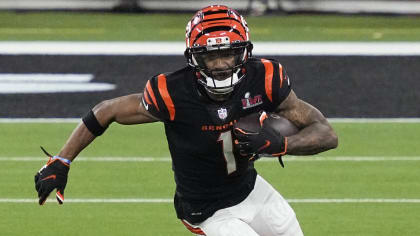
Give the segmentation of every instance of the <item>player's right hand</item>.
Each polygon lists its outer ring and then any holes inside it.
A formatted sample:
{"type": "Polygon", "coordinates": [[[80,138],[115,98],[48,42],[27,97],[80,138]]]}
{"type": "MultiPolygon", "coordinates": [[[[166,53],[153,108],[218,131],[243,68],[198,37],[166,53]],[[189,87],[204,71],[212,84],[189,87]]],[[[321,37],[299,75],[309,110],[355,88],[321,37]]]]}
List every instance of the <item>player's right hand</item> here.
{"type": "Polygon", "coordinates": [[[49,156],[48,162],[39,170],[35,176],[35,188],[38,193],[39,203],[41,205],[43,205],[47,199],[50,193],[55,189],[57,189],[56,198],[59,204],[63,204],[64,200],[64,190],[66,186],[68,173],[70,166],[70,162],[66,163],[64,159],[57,156],[52,156],[49,154],[41,147],[45,154],[49,156]]]}

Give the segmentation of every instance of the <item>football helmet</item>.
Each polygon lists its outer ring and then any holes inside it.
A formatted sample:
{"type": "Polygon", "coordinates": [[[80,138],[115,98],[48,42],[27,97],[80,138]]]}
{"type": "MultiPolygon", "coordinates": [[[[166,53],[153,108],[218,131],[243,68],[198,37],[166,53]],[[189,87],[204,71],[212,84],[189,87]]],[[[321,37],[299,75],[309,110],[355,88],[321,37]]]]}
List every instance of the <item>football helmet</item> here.
{"type": "Polygon", "coordinates": [[[198,82],[212,95],[219,97],[229,95],[233,90],[235,85],[239,83],[245,75],[246,71],[242,68],[252,54],[252,44],[249,38],[249,30],[245,19],[236,11],[226,6],[218,5],[212,5],[198,11],[188,23],[186,29],[186,45],[185,56],[189,65],[195,69],[197,73],[198,82]],[[209,60],[217,60],[218,57],[225,61],[224,65],[220,67],[209,67],[209,60]]]}

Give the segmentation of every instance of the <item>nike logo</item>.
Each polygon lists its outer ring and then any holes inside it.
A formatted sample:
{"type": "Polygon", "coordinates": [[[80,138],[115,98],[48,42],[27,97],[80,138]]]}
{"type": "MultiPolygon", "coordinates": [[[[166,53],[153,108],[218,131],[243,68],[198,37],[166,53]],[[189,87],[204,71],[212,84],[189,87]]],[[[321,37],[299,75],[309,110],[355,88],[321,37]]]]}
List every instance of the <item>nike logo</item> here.
{"type": "Polygon", "coordinates": [[[268,140],[264,141],[266,142],[263,146],[258,149],[258,151],[260,151],[270,146],[271,144],[272,143],[268,140]]]}
{"type": "Polygon", "coordinates": [[[148,110],[149,104],[147,102],[146,103],[144,99],[142,99],[143,105],[144,106],[146,110],[148,110]]]}
{"type": "Polygon", "coordinates": [[[42,179],[41,181],[42,181],[46,180],[51,179],[55,180],[56,179],[56,175],[52,175],[48,176],[42,179]]]}

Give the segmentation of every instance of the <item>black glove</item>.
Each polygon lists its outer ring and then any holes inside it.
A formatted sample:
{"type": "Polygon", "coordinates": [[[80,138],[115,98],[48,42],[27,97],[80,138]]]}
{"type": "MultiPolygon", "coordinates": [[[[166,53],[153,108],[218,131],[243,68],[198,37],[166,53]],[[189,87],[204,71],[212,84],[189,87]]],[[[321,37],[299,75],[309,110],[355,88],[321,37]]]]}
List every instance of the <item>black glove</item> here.
{"type": "Polygon", "coordinates": [[[254,160],[258,159],[260,155],[268,155],[275,156],[279,157],[280,164],[284,167],[281,156],[286,154],[287,146],[287,138],[276,132],[274,129],[270,128],[270,118],[263,118],[265,119],[260,119],[262,124],[260,128],[257,132],[252,132],[239,128],[235,127],[233,131],[235,137],[234,144],[235,148],[238,150],[240,155],[250,157],[250,160],[254,160]]]}
{"type": "Polygon", "coordinates": [[[47,164],[42,167],[35,176],[35,188],[38,193],[39,200],[39,204],[43,205],[51,192],[55,189],[57,189],[56,198],[59,204],[63,204],[64,200],[64,190],[66,186],[68,173],[70,166],[70,161],[64,159],[56,156],[52,156],[48,153],[41,147],[44,152],[49,158],[47,164]]]}

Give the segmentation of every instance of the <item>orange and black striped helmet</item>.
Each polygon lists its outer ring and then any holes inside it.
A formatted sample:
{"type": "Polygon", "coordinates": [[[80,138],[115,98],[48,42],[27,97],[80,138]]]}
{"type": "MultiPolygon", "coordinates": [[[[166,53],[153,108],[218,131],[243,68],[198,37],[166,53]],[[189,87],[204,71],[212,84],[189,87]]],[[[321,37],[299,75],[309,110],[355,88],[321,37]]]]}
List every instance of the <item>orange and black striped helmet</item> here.
{"type": "Polygon", "coordinates": [[[198,11],[188,23],[186,29],[186,47],[191,49],[206,46],[210,46],[215,44],[228,43],[233,44],[243,42],[250,42],[249,35],[249,30],[245,19],[236,11],[226,6],[218,5],[212,5],[204,8],[198,11]],[[226,37],[228,37],[228,41],[226,41],[226,37]]]}
{"type": "Polygon", "coordinates": [[[227,93],[232,91],[234,85],[238,83],[244,75],[241,69],[246,61],[251,56],[252,50],[252,44],[250,41],[249,29],[245,20],[238,12],[226,6],[220,5],[212,5],[199,10],[188,23],[186,29],[186,48],[185,55],[189,65],[196,69],[204,78],[200,81],[206,88],[215,93],[227,93]],[[235,65],[231,68],[232,74],[229,81],[220,82],[214,80],[212,73],[205,65],[202,60],[201,56],[211,51],[217,50],[229,50],[235,54],[235,65]]]}

